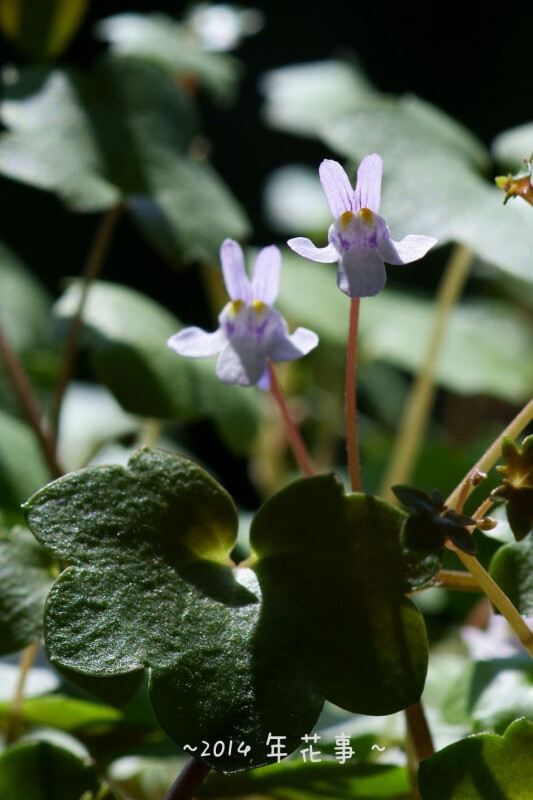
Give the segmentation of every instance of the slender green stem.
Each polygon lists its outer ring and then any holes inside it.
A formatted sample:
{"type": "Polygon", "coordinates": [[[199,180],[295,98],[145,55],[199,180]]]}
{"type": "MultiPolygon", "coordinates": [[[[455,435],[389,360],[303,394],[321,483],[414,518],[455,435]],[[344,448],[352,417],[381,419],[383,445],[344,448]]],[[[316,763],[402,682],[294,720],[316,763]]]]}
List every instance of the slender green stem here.
{"type": "Polygon", "coordinates": [[[15,392],[21,410],[36,436],[53,478],[63,475],[63,470],[57,460],[54,441],[46,429],[43,422],[43,415],[36,395],[25,369],[7,336],[3,326],[0,321],[0,353],[5,365],[6,371],[15,392]]]}
{"type": "Polygon", "coordinates": [[[352,491],[357,492],[361,491],[361,484],[359,454],[356,391],[357,365],[357,340],[360,302],[360,298],[352,298],[350,306],[349,329],[346,355],[345,388],[346,443],[350,484],[352,491]]]}
{"type": "Polygon", "coordinates": [[[446,267],[436,298],[436,314],[433,328],[423,366],[412,385],[402,418],[387,470],[379,494],[390,502],[394,502],[395,498],[390,488],[394,484],[408,483],[431,412],[435,391],[435,372],[438,357],[452,310],[461,294],[468,275],[472,255],[464,246],[456,246],[446,267]]]}
{"type": "Polygon", "coordinates": [[[206,764],[193,757],[191,757],[165,797],[165,800],[191,800],[208,775],[212,768],[206,764]]]}
{"type": "Polygon", "coordinates": [[[481,590],[478,584],[469,572],[450,570],[440,570],[435,577],[435,582],[433,585],[439,588],[469,592],[480,592],[481,590]]]}
{"type": "Polygon", "coordinates": [[[472,575],[482,590],[505,618],[529,654],[533,659],[533,634],[518,611],[506,595],[474,556],[468,554],[449,543],[448,547],[454,550],[459,558],[472,575]]]}
{"type": "Polygon", "coordinates": [[[21,654],[19,665],[19,675],[15,693],[11,701],[7,723],[6,738],[6,743],[10,744],[18,738],[22,706],[24,698],[24,688],[27,677],[34,664],[39,648],[39,643],[35,642],[26,647],[21,654]]]}
{"type": "Polygon", "coordinates": [[[123,209],[123,205],[119,204],[112,208],[102,217],[86,261],[82,275],[82,287],[78,307],[70,325],[62,365],[50,414],[50,426],[55,441],[57,437],[62,401],[66,390],[74,372],[79,348],[79,337],[82,325],[83,314],[89,290],[91,283],[100,275],[119,218],[123,209]]]}
{"type": "Polygon", "coordinates": [[[303,440],[292,418],[284,395],[276,375],[273,365],[269,361],[268,366],[272,394],[280,410],[285,426],[287,438],[293,452],[295,458],[301,470],[306,477],[312,477],[315,473],[314,467],[303,440]]]}
{"type": "MultiPolygon", "coordinates": [[[[506,595],[474,556],[470,555],[459,549],[449,542],[447,546],[454,551],[465,566],[494,605],[505,618],[529,654],[533,657],[533,634],[518,611],[506,595]]],[[[491,445],[478,461],[474,467],[448,497],[445,504],[449,507],[456,507],[458,503],[463,504],[473,486],[471,476],[476,472],[486,472],[497,462],[501,455],[502,442],[505,437],[515,438],[533,419],[533,399],[522,409],[491,445]]],[[[484,502],[478,511],[483,510],[484,502]]]]}

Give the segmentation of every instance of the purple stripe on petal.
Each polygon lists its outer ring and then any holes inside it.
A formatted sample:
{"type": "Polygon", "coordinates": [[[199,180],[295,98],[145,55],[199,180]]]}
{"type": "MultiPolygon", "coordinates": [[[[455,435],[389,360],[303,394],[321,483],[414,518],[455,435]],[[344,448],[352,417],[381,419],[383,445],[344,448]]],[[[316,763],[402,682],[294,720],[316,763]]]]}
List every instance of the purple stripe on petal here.
{"type": "Polygon", "coordinates": [[[252,295],[251,286],[247,276],[242,248],[237,242],[231,239],[226,239],[221,246],[220,255],[224,279],[227,291],[231,300],[242,300],[246,303],[252,302],[252,295]]]}
{"type": "Polygon", "coordinates": [[[220,353],[225,346],[227,340],[224,331],[219,328],[214,333],[209,333],[197,327],[188,327],[170,337],[167,342],[167,346],[175,352],[183,356],[195,358],[202,358],[211,356],[220,353]]]}
{"type": "Polygon", "coordinates": [[[343,168],[337,161],[326,159],[321,162],[319,169],[319,175],[332,215],[336,219],[346,210],[355,210],[354,199],[354,191],[347,175],[343,168]]]}
{"type": "Polygon", "coordinates": [[[307,238],[302,237],[298,237],[288,240],[287,244],[293,251],[310,260],[322,263],[332,263],[338,261],[340,256],[336,248],[331,244],[319,249],[307,238]]]}
{"type": "Polygon", "coordinates": [[[258,255],[255,264],[251,285],[252,289],[253,299],[257,299],[268,305],[272,305],[278,295],[279,289],[281,266],[281,252],[277,246],[274,245],[261,249],[258,255]]]}
{"type": "Polygon", "coordinates": [[[379,211],[381,196],[382,164],[382,159],[377,153],[364,157],[360,164],[357,173],[357,178],[355,192],[355,202],[357,211],[363,208],[367,208],[376,213],[379,211]]]}

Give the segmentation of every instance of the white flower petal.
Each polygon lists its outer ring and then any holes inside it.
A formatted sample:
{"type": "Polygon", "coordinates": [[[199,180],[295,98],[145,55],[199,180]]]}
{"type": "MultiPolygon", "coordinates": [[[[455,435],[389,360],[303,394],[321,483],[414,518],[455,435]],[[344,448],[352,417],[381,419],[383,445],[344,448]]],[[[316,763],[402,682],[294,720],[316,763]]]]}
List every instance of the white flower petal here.
{"type": "Polygon", "coordinates": [[[253,299],[257,299],[268,305],[272,305],[278,295],[281,269],[281,252],[277,246],[274,245],[261,249],[258,255],[255,264],[253,276],[251,284],[252,289],[253,299]]]}
{"type": "Polygon", "coordinates": [[[216,367],[216,374],[223,383],[230,384],[238,384],[242,386],[256,385],[263,375],[266,367],[266,357],[262,344],[253,340],[241,338],[234,338],[228,343],[219,356],[216,367]]]}
{"type": "Polygon", "coordinates": [[[220,256],[224,280],[229,297],[233,300],[243,300],[246,304],[252,301],[252,293],[251,286],[246,271],[243,253],[242,249],[238,243],[231,239],[226,239],[222,244],[220,252],[220,256]]]}
{"type": "Polygon", "coordinates": [[[383,260],[376,248],[364,251],[353,248],[344,253],[338,267],[337,278],[337,285],[340,290],[352,298],[376,296],[384,287],[386,282],[386,273],[383,260]]]}
{"type": "Polygon", "coordinates": [[[354,192],[349,179],[344,169],[337,161],[326,159],[321,162],[319,169],[319,177],[328,202],[329,207],[334,218],[338,218],[345,210],[355,210],[354,199],[354,192]]]}
{"type": "Polygon", "coordinates": [[[399,242],[392,240],[388,229],[382,235],[378,237],[377,247],[381,255],[385,262],[394,265],[400,265],[410,263],[423,257],[437,242],[436,238],[419,235],[408,235],[399,242]]]}
{"type": "Polygon", "coordinates": [[[209,333],[197,327],[188,327],[170,337],[167,342],[167,346],[177,353],[183,356],[195,358],[202,358],[211,356],[220,353],[226,344],[227,340],[224,331],[220,328],[213,333],[209,333]]]}
{"type": "Polygon", "coordinates": [[[382,158],[377,154],[365,156],[358,167],[355,194],[355,201],[356,205],[354,210],[359,210],[366,207],[375,213],[379,211],[381,195],[382,165],[382,158]]]}
{"type": "Polygon", "coordinates": [[[332,244],[328,244],[325,248],[317,248],[308,238],[299,237],[288,240],[287,244],[293,251],[310,260],[322,263],[332,263],[338,261],[340,256],[337,250],[332,244]]]}

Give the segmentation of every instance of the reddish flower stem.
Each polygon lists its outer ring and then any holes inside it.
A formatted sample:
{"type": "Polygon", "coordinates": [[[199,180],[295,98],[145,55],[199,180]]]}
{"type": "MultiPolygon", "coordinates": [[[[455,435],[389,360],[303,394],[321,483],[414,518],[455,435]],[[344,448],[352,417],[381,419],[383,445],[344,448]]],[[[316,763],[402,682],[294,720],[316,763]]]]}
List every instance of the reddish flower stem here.
{"type": "Polygon", "coordinates": [[[360,298],[352,298],[350,307],[349,330],[346,357],[345,384],[346,443],[348,460],[348,468],[351,488],[353,492],[361,492],[361,483],[359,457],[356,394],[357,339],[360,302],[360,298]]]}
{"type": "Polygon", "coordinates": [[[193,757],[191,757],[174,783],[167,794],[164,800],[192,800],[198,789],[207,777],[211,769],[207,764],[193,757]]]}
{"type": "Polygon", "coordinates": [[[0,321],[0,356],[4,363],[7,374],[17,398],[21,410],[36,436],[40,447],[53,478],[61,477],[63,470],[57,459],[55,449],[55,443],[44,425],[43,416],[36,394],[26,371],[16,352],[6,334],[3,326],[0,321]]]}
{"type": "Polygon", "coordinates": [[[311,477],[315,475],[315,469],[303,440],[292,418],[284,395],[271,362],[268,362],[268,367],[272,394],[279,408],[284,421],[287,438],[295,458],[301,470],[306,477],[311,477]]]}

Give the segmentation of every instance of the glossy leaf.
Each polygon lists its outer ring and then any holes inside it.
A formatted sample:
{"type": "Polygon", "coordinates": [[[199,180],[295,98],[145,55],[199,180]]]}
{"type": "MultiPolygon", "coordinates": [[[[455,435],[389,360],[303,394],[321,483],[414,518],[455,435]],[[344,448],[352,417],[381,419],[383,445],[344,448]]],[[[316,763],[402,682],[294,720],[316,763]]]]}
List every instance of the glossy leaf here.
{"type": "Polygon", "coordinates": [[[514,172],[521,168],[525,159],[529,160],[533,152],[533,123],[529,122],[502,132],[495,138],[492,144],[492,150],[494,155],[498,162],[514,172]]]}
{"type": "Polygon", "coordinates": [[[0,507],[7,510],[18,511],[21,503],[25,502],[32,493],[49,481],[50,474],[35,435],[31,428],[23,422],[5,413],[0,410],[0,507]]]}
{"type": "MultiPolygon", "coordinates": [[[[21,721],[29,725],[45,726],[71,732],[82,731],[89,733],[90,729],[96,727],[100,730],[115,724],[122,719],[122,713],[115,708],[55,693],[40,697],[25,699],[20,710],[21,721]]],[[[6,718],[10,711],[11,703],[0,703],[0,718],[6,718]]]]}
{"type": "Polygon", "coordinates": [[[505,545],[496,552],[490,564],[490,574],[517,608],[522,615],[533,615],[533,539],[530,535],[520,543],[505,545]]]}
{"type": "Polygon", "coordinates": [[[168,74],[154,64],[130,57],[100,58],[89,74],[68,70],[32,70],[23,72],[4,88],[5,98],[0,107],[0,117],[8,130],[0,137],[0,171],[7,176],[56,193],[73,211],[103,211],[123,202],[147,237],[171,259],[215,259],[222,240],[229,235],[239,239],[247,234],[247,224],[243,213],[205,159],[194,156],[193,138],[198,131],[195,109],[191,101],[168,74]],[[53,120],[53,124],[42,126],[43,118],[53,120]]]}
{"type": "Polygon", "coordinates": [[[157,12],[148,14],[130,13],[117,14],[99,21],[96,26],[96,33],[99,38],[109,43],[113,51],[119,54],[136,56],[157,64],[194,90],[196,82],[210,90],[217,97],[223,100],[228,100],[234,97],[237,80],[242,70],[237,60],[226,55],[206,52],[201,43],[185,25],[178,23],[168,15],[157,12]]]}
{"type": "Polygon", "coordinates": [[[22,351],[31,346],[42,345],[47,335],[51,302],[51,297],[39,280],[4,244],[0,244],[0,312],[3,325],[11,343],[17,351],[22,351]]]}
{"type": "Polygon", "coordinates": [[[360,103],[369,101],[373,96],[373,91],[370,83],[362,73],[351,65],[337,60],[324,61],[293,65],[270,71],[264,75],[261,84],[262,91],[266,98],[264,114],[268,123],[288,131],[315,137],[335,121],[357,108],[360,103]]]}
{"type": "Polygon", "coordinates": [[[22,528],[16,528],[10,533],[0,533],[0,655],[18,651],[35,641],[40,641],[42,634],[44,602],[52,581],[52,570],[53,564],[50,557],[28,531],[22,528]]]}
{"type": "Polygon", "coordinates": [[[332,475],[296,482],[264,505],[252,524],[251,545],[254,555],[249,567],[232,568],[227,561],[236,539],[237,516],[226,493],[198,466],[172,454],[144,449],[132,457],[128,468],[106,467],[79,471],[56,481],[34,496],[27,506],[28,519],[36,536],[71,566],[63,572],[49,595],[46,613],[46,640],[51,661],[94,675],[113,675],[151,667],[150,695],[158,720],[168,735],[220,771],[234,771],[268,763],[268,734],[286,736],[287,753],[295,749],[314,724],[326,698],[350,711],[385,715],[412,703],[421,695],[427,663],[427,644],[423,620],[415,606],[403,596],[405,584],[399,538],[402,513],[369,495],[345,496],[341,485],[332,475]],[[235,742],[234,752],[214,750],[216,741],[235,742]]]}
{"type": "Polygon", "coordinates": [[[533,780],[533,762],[531,755],[533,744],[533,723],[523,718],[512,723],[503,736],[489,733],[477,734],[455,743],[445,748],[420,763],[419,782],[422,800],[490,800],[523,800],[528,797],[533,780]]]}
{"type": "Polygon", "coordinates": [[[0,26],[4,34],[25,54],[36,61],[56,57],[67,47],[82,23],[88,7],[88,0],[2,0],[0,7],[0,26]]]}
{"type": "MultiPolygon", "coordinates": [[[[167,339],[181,327],[180,322],[156,302],[128,287],[96,281],[91,287],[84,313],[84,336],[97,377],[113,394],[126,411],[140,416],[182,420],[211,418],[228,445],[236,452],[246,452],[255,435],[258,413],[256,390],[245,391],[241,387],[223,385],[216,377],[213,360],[196,360],[180,358],[166,346],[167,339]]],[[[80,286],[74,282],[55,306],[55,316],[61,322],[70,319],[78,307],[80,286]]]]}
{"type": "Polygon", "coordinates": [[[82,758],[70,751],[48,741],[24,741],[6,750],[0,756],[0,800],[12,800],[16,797],[32,800],[79,800],[86,791],[95,795],[102,790],[101,799],[110,800],[115,796],[102,786],[90,758],[82,758]]]}
{"type": "MultiPolygon", "coordinates": [[[[530,356],[533,345],[533,328],[530,321],[517,310],[516,306],[501,301],[477,299],[462,303],[453,312],[435,370],[438,385],[462,395],[488,394],[512,402],[529,400],[533,391],[533,367],[530,356]]],[[[435,308],[433,299],[409,295],[386,288],[381,294],[361,306],[360,323],[360,346],[364,363],[374,360],[383,361],[413,373],[418,372],[427,354],[427,345],[434,322],[435,308]]],[[[330,342],[345,348],[349,305],[336,286],[335,265],[317,264],[284,252],[284,273],[278,304],[287,317],[316,331],[323,342],[330,342]]]]}

